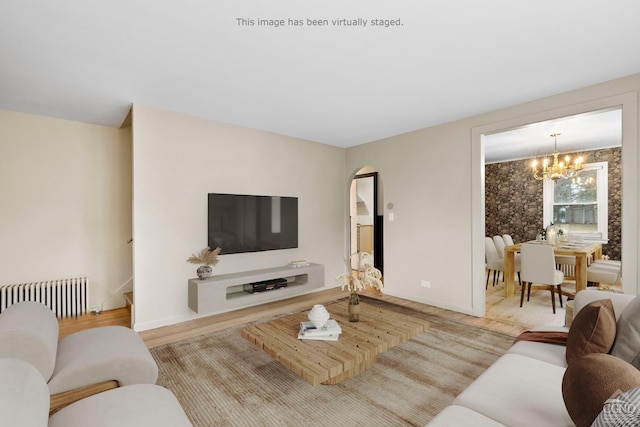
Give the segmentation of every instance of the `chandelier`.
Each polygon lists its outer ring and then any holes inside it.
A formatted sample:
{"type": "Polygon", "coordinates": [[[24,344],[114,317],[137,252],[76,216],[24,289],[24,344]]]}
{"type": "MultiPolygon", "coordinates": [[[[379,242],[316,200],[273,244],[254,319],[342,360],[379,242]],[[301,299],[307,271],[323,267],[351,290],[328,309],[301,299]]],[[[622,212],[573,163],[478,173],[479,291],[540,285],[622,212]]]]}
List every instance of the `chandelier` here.
{"type": "Polygon", "coordinates": [[[559,154],[557,150],[557,137],[559,133],[550,134],[554,139],[553,163],[549,165],[549,159],[545,158],[542,163],[542,167],[538,168],[538,160],[534,159],[531,164],[533,176],[536,180],[550,179],[555,181],[559,179],[576,177],[581,172],[583,161],[583,157],[577,157],[572,165],[570,156],[565,156],[564,161],[559,161],[559,154]]]}

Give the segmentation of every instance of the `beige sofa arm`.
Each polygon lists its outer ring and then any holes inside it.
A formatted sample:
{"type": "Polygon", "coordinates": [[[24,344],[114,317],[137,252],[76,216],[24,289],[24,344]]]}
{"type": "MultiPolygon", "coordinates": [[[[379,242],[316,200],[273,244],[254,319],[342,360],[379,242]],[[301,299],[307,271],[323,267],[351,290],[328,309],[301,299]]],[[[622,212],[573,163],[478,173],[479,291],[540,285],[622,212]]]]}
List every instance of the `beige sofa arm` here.
{"type": "Polygon", "coordinates": [[[575,297],[574,310],[574,316],[586,305],[594,301],[605,299],[611,299],[613,303],[616,319],[618,319],[626,307],[635,297],[632,295],[612,292],[587,289],[577,292],[575,297]]]}

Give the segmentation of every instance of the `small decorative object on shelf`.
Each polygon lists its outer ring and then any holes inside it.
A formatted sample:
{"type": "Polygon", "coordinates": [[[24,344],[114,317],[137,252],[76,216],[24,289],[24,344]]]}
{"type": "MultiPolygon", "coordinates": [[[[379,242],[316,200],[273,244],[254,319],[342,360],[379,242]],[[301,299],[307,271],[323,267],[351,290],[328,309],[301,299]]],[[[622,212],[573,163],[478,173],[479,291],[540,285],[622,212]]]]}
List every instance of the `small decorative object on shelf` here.
{"type": "Polygon", "coordinates": [[[325,305],[317,304],[313,306],[308,315],[309,320],[315,327],[319,329],[325,326],[330,317],[329,313],[324,306],[325,305]]]}
{"type": "Polygon", "coordinates": [[[289,265],[292,268],[300,268],[305,267],[310,265],[310,262],[309,262],[305,260],[293,260],[295,261],[291,261],[289,265]]]}
{"type": "Polygon", "coordinates": [[[348,304],[349,318],[350,322],[359,322],[360,302],[358,292],[368,287],[373,287],[381,290],[383,286],[381,272],[370,264],[369,258],[369,254],[365,252],[360,252],[352,255],[350,260],[346,261],[348,273],[339,275],[336,280],[343,290],[347,289],[350,293],[348,304]],[[350,261],[357,256],[357,268],[354,270],[350,261]]]}
{"type": "Polygon", "coordinates": [[[212,265],[215,266],[219,261],[218,256],[222,248],[218,247],[212,251],[209,246],[201,250],[198,254],[192,254],[192,256],[187,259],[187,262],[194,264],[200,264],[200,266],[197,270],[197,274],[199,279],[203,280],[211,276],[212,272],[212,265]]]}

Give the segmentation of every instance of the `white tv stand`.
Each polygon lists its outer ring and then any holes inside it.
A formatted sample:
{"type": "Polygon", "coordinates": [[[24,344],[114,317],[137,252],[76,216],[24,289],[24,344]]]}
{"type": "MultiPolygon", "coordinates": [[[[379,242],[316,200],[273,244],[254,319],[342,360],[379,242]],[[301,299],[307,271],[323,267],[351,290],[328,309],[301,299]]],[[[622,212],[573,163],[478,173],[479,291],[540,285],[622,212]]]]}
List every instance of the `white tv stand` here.
{"type": "Polygon", "coordinates": [[[251,271],[218,275],[203,280],[193,279],[188,280],[188,304],[190,309],[198,313],[221,312],[260,304],[271,301],[278,300],[305,293],[313,289],[324,287],[324,265],[310,263],[308,266],[294,268],[289,266],[263,269],[251,271]],[[244,285],[274,279],[287,279],[287,287],[260,292],[249,293],[244,290],[244,285]]]}

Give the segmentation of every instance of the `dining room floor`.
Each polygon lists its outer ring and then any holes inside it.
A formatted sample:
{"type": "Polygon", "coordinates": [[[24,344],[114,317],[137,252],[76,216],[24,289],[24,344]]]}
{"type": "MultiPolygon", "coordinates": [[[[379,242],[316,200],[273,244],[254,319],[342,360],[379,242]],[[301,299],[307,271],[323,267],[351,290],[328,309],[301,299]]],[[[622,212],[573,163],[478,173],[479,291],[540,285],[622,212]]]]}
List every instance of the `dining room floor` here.
{"type": "MultiPolygon", "coordinates": [[[[509,298],[505,298],[504,293],[504,283],[500,280],[494,288],[490,282],[486,292],[486,317],[490,319],[514,324],[527,328],[539,325],[548,325],[561,326],[565,325],[565,307],[560,308],[557,294],[555,294],[556,304],[556,313],[553,315],[551,301],[550,292],[546,290],[532,290],[530,300],[526,301],[526,295],[523,303],[523,307],[520,307],[520,287],[516,279],[515,283],[516,287],[515,297],[509,298]]],[[[563,305],[566,305],[567,297],[563,295],[563,305]]]]}
{"type": "MultiPolygon", "coordinates": [[[[515,296],[512,298],[504,298],[504,284],[501,279],[494,287],[490,282],[486,292],[486,317],[493,320],[509,323],[529,328],[533,326],[546,325],[562,326],[565,325],[567,296],[562,296],[563,307],[560,307],[558,300],[558,294],[555,294],[556,302],[556,312],[554,315],[551,306],[551,296],[549,291],[540,289],[535,290],[531,289],[531,299],[527,301],[526,296],[521,308],[520,305],[520,288],[516,277],[515,284],[515,296]]],[[[571,281],[563,283],[562,290],[575,290],[575,284],[571,281]]],[[[620,287],[609,287],[620,292],[620,287]]]]}
{"type": "MultiPolygon", "coordinates": [[[[556,313],[553,315],[550,294],[548,290],[537,289],[537,290],[532,289],[530,301],[524,300],[523,307],[520,307],[520,288],[516,277],[515,284],[515,296],[511,298],[504,298],[504,284],[501,279],[494,288],[490,282],[486,292],[486,318],[493,320],[509,323],[527,328],[540,325],[548,325],[561,326],[565,325],[567,296],[563,296],[563,307],[560,307],[557,294],[555,294],[556,304],[556,313]]],[[[563,290],[575,290],[575,286],[573,282],[566,282],[563,286],[563,290]]],[[[619,286],[617,290],[621,290],[619,286]]]]}

